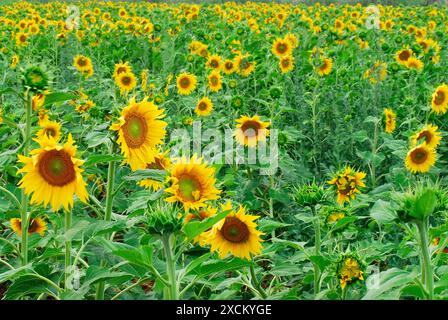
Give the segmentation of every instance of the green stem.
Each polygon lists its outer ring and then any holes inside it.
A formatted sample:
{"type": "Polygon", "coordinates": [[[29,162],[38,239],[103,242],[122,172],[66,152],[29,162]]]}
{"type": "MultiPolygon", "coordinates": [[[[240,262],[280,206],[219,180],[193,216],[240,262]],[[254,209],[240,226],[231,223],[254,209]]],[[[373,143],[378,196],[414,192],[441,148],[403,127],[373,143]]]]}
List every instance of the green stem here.
{"type": "MultiPolygon", "coordinates": [[[[64,287],[66,288],[68,287],[68,283],[71,271],[71,239],[66,239],[65,242],[65,280],[64,287]]],[[[72,215],[71,210],[67,210],[66,212],[65,210],[65,237],[67,237],[68,232],[71,227],[72,217],[72,215]]]]}
{"type": "Polygon", "coordinates": [[[423,261],[422,268],[422,273],[424,273],[424,279],[425,279],[424,283],[426,287],[428,294],[428,299],[431,300],[433,299],[433,290],[434,284],[433,273],[433,269],[431,265],[431,260],[429,252],[428,224],[428,218],[422,222],[418,222],[417,225],[420,237],[420,242],[422,254],[423,261]]]}
{"type": "MultiPolygon", "coordinates": [[[[311,206],[311,210],[314,217],[314,221],[315,241],[315,255],[318,256],[320,255],[321,243],[321,238],[320,221],[316,211],[316,207],[315,206],[311,206]]],[[[314,264],[314,291],[315,297],[320,291],[320,272],[319,268],[317,264],[314,264]]]]}
{"type": "MultiPolygon", "coordinates": [[[[110,161],[109,164],[108,171],[106,195],[106,204],[105,211],[104,220],[108,222],[111,221],[113,201],[114,197],[114,187],[115,177],[116,165],[115,161],[110,161]]],[[[96,294],[96,300],[104,300],[105,283],[106,282],[102,281],[98,283],[96,294]]],[[[104,261],[100,264],[104,267],[104,261]]]]}
{"type": "MultiPolygon", "coordinates": [[[[22,267],[28,263],[28,201],[24,189],[22,189],[21,196],[22,196],[21,215],[21,225],[22,233],[21,237],[22,267]]],[[[25,131],[24,140],[24,147],[23,152],[26,157],[29,153],[31,134],[31,126],[32,104],[32,96],[28,91],[26,94],[26,103],[25,101],[26,115],[25,131]]]]}
{"type": "Polygon", "coordinates": [[[263,299],[265,299],[267,298],[267,294],[266,293],[261,286],[256,276],[255,271],[253,264],[251,264],[250,267],[249,266],[252,282],[255,288],[259,293],[263,299]]]}
{"type": "Polygon", "coordinates": [[[175,261],[173,259],[173,254],[170,242],[170,235],[163,235],[162,238],[162,242],[164,249],[166,257],[167,272],[170,286],[169,287],[169,294],[168,298],[171,300],[178,300],[178,287],[176,279],[175,265],[175,261]]]}

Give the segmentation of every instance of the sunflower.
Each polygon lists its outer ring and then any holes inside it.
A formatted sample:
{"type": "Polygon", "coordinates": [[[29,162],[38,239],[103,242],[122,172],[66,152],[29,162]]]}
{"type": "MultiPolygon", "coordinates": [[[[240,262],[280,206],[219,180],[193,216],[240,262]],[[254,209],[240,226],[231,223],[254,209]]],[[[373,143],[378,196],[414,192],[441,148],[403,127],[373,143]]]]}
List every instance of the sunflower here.
{"type": "Polygon", "coordinates": [[[20,57],[16,54],[15,53],[11,59],[10,67],[11,69],[15,69],[17,65],[20,61],[20,57]]]}
{"type": "Polygon", "coordinates": [[[250,75],[255,69],[255,65],[256,65],[255,61],[251,61],[248,59],[250,55],[247,54],[243,55],[238,55],[235,59],[238,73],[244,77],[246,77],[250,75]]]}
{"type": "Polygon", "coordinates": [[[168,202],[179,202],[183,204],[185,210],[196,209],[206,206],[206,201],[218,199],[221,191],[215,187],[216,180],[215,175],[215,169],[209,166],[200,158],[198,159],[195,154],[190,160],[184,157],[177,159],[170,169],[168,180],[171,184],[169,188],[165,189],[166,194],[167,193],[172,195],[165,200],[168,202]]]}
{"type": "Polygon", "coordinates": [[[238,143],[245,146],[254,147],[257,145],[258,141],[265,141],[267,136],[269,135],[269,129],[267,129],[271,123],[261,121],[258,115],[252,117],[244,116],[236,120],[237,124],[237,128],[234,133],[235,136],[238,143]]]}
{"type": "Polygon", "coordinates": [[[213,108],[213,104],[210,98],[206,97],[202,97],[198,102],[194,111],[199,116],[207,116],[211,113],[213,108]]]}
{"type": "Polygon", "coordinates": [[[347,284],[351,284],[360,281],[364,280],[363,275],[363,270],[362,272],[363,266],[356,257],[347,256],[338,263],[337,272],[340,282],[342,288],[344,289],[347,284]]]}
{"type": "Polygon", "coordinates": [[[386,79],[387,73],[387,64],[379,61],[378,61],[374,63],[374,64],[370,69],[366,70],[363,76],[364,78],[369,80],[372,84],[377,84],[377,83],[382,81],[386,79]]]}
{"type": "Polygon", "coordinates": [[[87,57],[82,55],[76,55],[73,60],[73,65],[79,72],[84,73],[88,72],[93,69],[92,63],[90,58],[87,57]]]}
{"type": "Polygon", "coordinates": [[[435,164],[436,160],[436,153],[434,149],[427,146],[425,142],[411,149],[407,154],[405,161],[406,168],[413,173],[421,172],[420,173],[428,172],[433,165],[435,164]]]}
{"type": "Polygon", "coordinates": [[[50,203],[53,211],[58,211],[61,206],[68,211],[73,205],[74,201],[73,197],[75,193],[82,202],[87,202],[88,194],[86,190],[86,185],[81,174],[83,171],[80,167],[84,162],[76,157],[76,147],[70,133],[67,140],[64,145],[59,145],[55,139],[46,137],[45,136],[41,139],[34,139],[41,147],[32,151],[30,157],[19,155],[19,162],[24,164],[24,167],[18,170],[18,173],[25,173],[18,186],[23,189],[27,195],[32,195],[30,202],[32,204],[44,204],[45,208],[50,203]]]}
{"type": "Polygon", "coordinates": [[[286,73],[294,69],[294,58],[291,56],[283,56],[285,57],[281,57],[279,61],[279,65],[282,73],[286,73]]]}
{"type": "Polygon", "coordinates": [[[282,38],[277,38],[274,42],[272,46],[271,51],[275,56],[281,57],[287,55],[291,55],[293,47],[293,46],[290,41],[290,40],[282,38]]]}
{"type": "Polygon", "coordinates": [[[52,138],[56,141],[59,141],[60,137],[61,129],[61,125],[57,122],[46,119],[43,121],[39,122],[39,124],[42,128],[36,134],[38,139],[42,139],[45,137],[52,138]]]}
{"type": "Polygon", "coordinates": [[[196,89],[197,81],[196,76],[192,74],[184,72],[177,76],[176,81],[179,94],[184,95],[189,95],[196,89]]]}
{"type": "Polygon", "coordinates": [[[437,114],[445,114],[448,108],[448,85],[444,84],[443,84],[438,87],[437,87],[432,96],[431,106],[433,111],[437,114]]]}
{"type": "Polygon", "coordinates": [[[299,47],[298,46],[299,42],[297,36],[291,33],[285,36],[285,39],[289,41],[291,44],[293,48],[299,47]]]}
{"type": "Polygon", "coordinates": [[[222,83],[221,76],[219,72],[220,71],[212,71],[208,76],[208,85],[210,89],[212,92],[216,92],[222,89],[222,83]]]}
{"type": "Polygon", "coordinates": [[[423,142],[425,143],[428,148],[433,148],[433,149],[437,148],[440,143],[441,139],[441,133],[437,131],[438,127],[430,124],[428,125],[427,125],[422,129],[414,135],[411,138],[412,145],[415,146],[423,142]]]}
{"type": "Polygon", "coordinates": [[[28,35],[26,33],[22,32],[18,32],[15,37],[17,47],[18,46],[23,46],[27,45],[28,35]]]}
{"type": "Polygon", "coordinates": [[[132,66],[127,62],[121,62],[116,64],[115,63],[113,77],[115,79],[121,74],[132,73],[132,66]]]}
{"type": "Polygon", "coordinates": [[[134,89],[135,88],[137,83],[135,75],[131,72],[127,72],[129,73],[121,73],[115,78],[115,82],[120,89],[121,94],[122,93],[126,93],[134,89]]]}
{"type": "Polygon", "coordinates": [[[43,92],[34,94],[32,98],[32,107],[33,111],[37,111],[38,110],[44,105],[45,101],[45,95],[48,94],[48,90],[47,92],[43,92]]]}
{"type": "Polygon", "coordinates": [[[236,212],[230,209],[232,205],[228,204],[223,207],[223,210],[231,210],[229,214],[223,219],[221,221],[214,225],[206,242],[211,245],[211,251],[213,252],[217,251],[220,258],[224,258],[229,253],[240,258],[250,260],[252,255],[260,254],[262,249],[262,240],[260,236],[264,234],[257,230],[257,225],[254,221],[260,217],[246,214],[244,206],[240,206],[236,212]]]}
{"type": "Polygon", "coordinates": [[[396,115],[392,109],[386,108],[385,110],[384,108],[385,126],[385,132],[390,133],[391,133],[395,130],[396,126],[396,115]]]}
{"type": "Polygon", "coordinates": [[[220,56],[216,55],[210,55],[207,60],[206,65],[207,67],[216,70],[220,70],[222,65],[222,60],[220,56]]]}
{"type": "Polygon", "coordinates": [[[365,187],[363,180],[366,176],[365,172],[360,172],[353,170],[349,165],[333,177],[327,184],[334,185],[336,188],[337,197],[337,201],[340,205],[346,201],[349,202],[350,200],[355,198],[356,193],[360,193],[359,187],[365,187]]]}
{"type": "Polygon", "coordinates": [[[223,64],[222,69],[225,74],[229,75],[235,72],[236,70],[236,65],[234,60],[226,59],[223,64]]]}
{"type": "Polygon", "coordinates": [[[320,76],[324,76],[329,74],[331,72],[333,65],[332,59],[328,58],[324,58],[321,60],[321,64],[317,67],[317,71],[320,76]]]}
{"type": "MultiPolygon", "coordinates": [[[[167,156],[168,151],[167,151],[163,153],[159,152],[154,156],[154,161],[150,163],[148,163],[145,169],[166,170],[168,170],[171,164],[170,160],[167,156]]],[[[163,187],[163,183],[159,181],[151,179],[146,179],[139,182],[138,185],[147,188],[157,191],[163,187]]]]}
{"type": "MultiPolygon", "coordinates": [[[[36,233],[37,233],[41,236],[44,236],[47,229],[47,223],[41,218],[35,218],[30,221],[30,224],[28,228],[28,234],[30,235],[36,233]]],[[[11,220],[10,218],[11,229],[19,236],[23,235],[22,234],[22,225],[21,221],[23,221],[19,218],[13,218],[11,220]]]]}
{"type": "Polygon", "coordinates": [[[161,120],[165,115],[163,114],[164,110],[159,108],[153,103],[147,101],[147,96],[141,101],[136,103],[135,98],[131,99],[128,105],[124,108],[118,121],[111,126],[111,130],[118,131],[118,137],[117,142],[121,148],[121,152],[125,157],[125,163],[128,163],[133,171],[140,169],[145,169],[147,165],[154,162],[157,152],[156,147],[162,143],[166,133],[165,128],[168,124],[161,120]]]}
{"type": "Polygon", "coordinates": [[[396,53],[396,61],[400,64],[404,65],[407,63],[408,59],[412,57],[413,53],[414,52],[410,49],[402,49],[396,53]]]}
{"type": "Polygon", "coordinates": [[[420,71],[424,66],[423,62],[417,58],[413,57],[410,57],[407,61],[405,65],[406,67],[410,69],[414,69],[420,71]]]}
{"type": "MultiPolygon", "coordinates": [[[[185,216],[184,220],[184,224],[186,224],[190,222],[191,221],[202,221],[213,216],[217,213],[217,209],[213,207],[209,206],[205,206],[207,207],[202,208],[202,210],[198,210],[194,212],[190,212],[185,216]]],[[[194,243],[198,243],[202,246],[205,246],[208,238],[210,236],[212,228],[210,228],[210,229],[203,232],[194,238],[193,241],[194,243]]]]}

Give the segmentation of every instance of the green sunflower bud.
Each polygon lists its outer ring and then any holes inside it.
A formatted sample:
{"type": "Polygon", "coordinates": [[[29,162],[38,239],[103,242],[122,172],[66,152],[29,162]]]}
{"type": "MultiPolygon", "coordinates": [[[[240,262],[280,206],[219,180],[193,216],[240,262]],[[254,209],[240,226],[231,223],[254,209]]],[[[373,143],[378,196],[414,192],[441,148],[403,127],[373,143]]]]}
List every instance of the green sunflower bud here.
{"type": "Polygon", "coordinates": [[[270,90],[270,95],[273,99],[277,99],[281,96],[282,90],[278,87],[272,87],[270,90]]]}
{"type": "Polygon", "coordinates": [[[236,96],[232,98],[231,103],[232,107],[238,109],[242,108],[244,104],[244,99],[240,96],[236,96]]]}
{"type": "Polygon", "coordinates": [[[28,88],[33,92],[39,92],[43,91],[48,88],[49,80],[48,81],[48,76],[45,71],[43,71],[40,67],[36,66],[33,66],[28,68],[22,73],[23,79],[23,85],[27,88],[28,88]]]}
{"type": "Polygon", "coordinates": [[[325,201],[326,195],[325,190],[322,185],[317,185],[314,181],[313,183],[296,188],[295,189],[294,199],[299,206],[307,206],[311,207],[321,203],[325,201]]]}
{"type": "Polygon", "coordinates": [[[164,235],[176,233],[180,231],[182,227],[182,222],[179,216],[179,211],[175,209],[172,205],[170,205],[163,203],[147,211],[148,221],[148,232],[152,234],[164,235]]]}

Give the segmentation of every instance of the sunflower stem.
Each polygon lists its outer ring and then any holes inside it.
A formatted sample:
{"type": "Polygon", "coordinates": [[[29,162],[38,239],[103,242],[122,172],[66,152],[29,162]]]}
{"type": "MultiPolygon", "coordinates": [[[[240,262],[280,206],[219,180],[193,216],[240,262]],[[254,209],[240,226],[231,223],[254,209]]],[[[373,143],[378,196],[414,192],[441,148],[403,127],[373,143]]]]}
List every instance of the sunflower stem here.
{"type": "MultiPolygon", "coordinates": [[[[314,218],[315,243],[315,255],[318,256],[320,255],[321,243],[321,237],[320,222],[319,218],[317,214],[316,208],[314,205],[310,207],[314,218]]],[[[314,291],[315,297],[320,291],[320,272],[319,267],[315,262],[314,265],[314,291]]]]}
{"type": "Polygon", "coordinates": [[[267,299],[267,295],[263,288],[261,287],[260,283],[257,278],[255,272],[254,265],[252,264],[250,264],[249,268],[251,276],[252,282],[255,288],[263,299],[267,299]]]}
{"type": "Polygon", "coordinates": [[[165,253],[166,258],[167,272],[170,286],[169,287],[168,295],[168,299],[173,300],[178,300],[178,285],[176,279],[175,262],[173,259],[173,254],[170,242],[170,236],[169,234],[165,234],[161,238],[165,253]]]}
{"type": "Polygon", "coordinates": [[[65,243],[65,278],[64,287],[66,288],[70,287],[68,282],[70,281],[71,259],[71,239],[67,239],[68,232],[71,227],[72,218],[72,214],[71,210],[66,210],[65,213],[65,238],[66,236],[65,243]]]}
{"type": "MultiPolygon", "coordinates": [[[[112,214],[112,210],[114,195],[115,171],[116,173],[116,162],[110,160],[108,170],[106,196],[106,203],[104,219],[107,222],[111,221],[112,214]]],[[[98,283],[96,294],[96,300],[104,300],[105,283],[106,282],[102,281],[98,283]]],[[[100,264],[104,267],[104,261],[100,264]]]]}
{"type": "MultiPolygon", "coordinates": [[[[24,189],[22,189],[21,196],[22,203],[21,208],[21,230],[22,228],[21,243],[22,267],[28,263],[28,206],[27,197],[24,189]]],[[[28,91],[24,94],[26,95],[25,104],[26,113],[24,141],[24,147],[23,152],[26,157],[29,153],[30,140],[31,136],[31,126],[32,104],[32,95],[28,91]]]]}
{"type": "Polygon", "coordinates": [[[431,265],[431,259],[429,251],[428,225],[428,219],[423,220],[425,221],[415,223],[417,224],[420,237],[420,241],[422,256],[422,274],[424,274],[424,283],[426,287],[426,290],[428,294],[428,299],[431,300],[433,299],[433,293],[434,289],[433,288],[434,284],[433,273],[433,269],[431,265]]]}

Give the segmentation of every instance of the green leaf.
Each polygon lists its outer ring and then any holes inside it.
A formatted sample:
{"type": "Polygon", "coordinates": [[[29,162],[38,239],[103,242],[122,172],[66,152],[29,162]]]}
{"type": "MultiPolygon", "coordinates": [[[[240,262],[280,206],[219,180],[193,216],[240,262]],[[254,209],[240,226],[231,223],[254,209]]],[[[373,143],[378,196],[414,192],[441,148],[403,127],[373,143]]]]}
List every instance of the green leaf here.
{"type": "Polygon", "coordinates": [[[237,258],[233,258],[231,261],[225,260],[217,260],[219,261],[214,260],[210,262],[202,264],[200,267],[195,269],[193,273],[199,276],[203,277],[215,273],[221,274],[226,271],[236,270],[240,270],[251,265],[253,263],[250,261],[237,258]]]}
{"type": "Polygon", "coordinates": [[[90,155],[87,159],[84,165],[85,166],[90,166],[99,163],[106,163],[112,161],[119,161],[123,160],[123,157],[119,155],[90,155]]]}
{"type": "Polygon", "coordinates": [[[397,268],[393,268],[375,275],[369,276],[366,280],[367,288],[367,292],[362,299],[363,300],[390,299],[398,299],[400,296],[401,290],[409,283],[414,280],[417,275],[417,272],[411,272],[403,270],[397,268]]]}
{"type": "Polygon", "coordinates": [[[389,223],[395,220],[397,217],[394,210],[393,209],[391,203],[380,199],[375,202],[370,212],[370,216],[379,223],[389,223]]]}
{"type": "Polygon", "coordinates": [[[166,171],[164,170],[148,169],[144,169],[146,170],[138,170],[125,177],[123,177],[124,180],[133,181],[138,181],[146,179],[150,179],[158,181],[164,181],[164,180],[166,176],[166,171]]]}
{"type": "Polygon", "coordinates": [[[437,202],[437,198],[435,193],[434,190],[430,189],[426,189],[423,193],[416,198],[415,203],[410,214],[413,217],[422,220],[432,214],[435,208],[437,202]]]}
{"type": "Polygon", "coordinates": [[[322,271],[326,268],[325,267],[331,264],[331,261],[328,259],[320,255],[313,255],[315,256],[310,256],[310,261],[314,264],[318,266],[321,271],[322,271]]]}
{"type": "Polygon", "coordinates": [[[22,297],[32,294],[39,294],[43,293],[52,294],[56,293],[52,291],[56,289],[45,281],[36,277],[32,275],[25,275],[15,280],[13,284],[9,287],[5,295],[4,299],[9,300],[16,300],[22,297]]]}
{"type": "Polygon", "coordinates": [[[202,221],[191,221],[184,225],[182,229],[186,236],[190,239],[192,239],[203,232],[209,229],[215,224],[226,217],[230,211],[228,210],[219,213],[202,221]]]}
{"type": "Polygon", "coordinates": [[[259,220],[259,230],[265,232],[265,233],[269,233],[279,228],[283,228],[285,227],[292,226],[292,224],[283,223],[278,221],[273,220],[266,218],[264,218],[259,220]]]}
{"type": "Polygon", "coordinates": [[[350,224],[356,221],[357,221],[358,218],[354,216],[348,216],[341,219],[334,224],[331,230],[333,232],[343,229],[350,224]]]}
{"type": "Polygon", "coordinates": [[[122,258],[128,261],[129,263],[145,267],[152,267],[152,261],[153,247],[150,245],[146,245],[138,248],[132,249],[120,249],[111,251],[113,254],[122,258]]]}
{"type": "Polygon", "coordinates": [[[48,105],[49,105],[75,99],[79,97],[75,94],[67,92],[55,92],[54,93],[50,93],[50,94],[45,96],[44,107],[48,105]]]}

